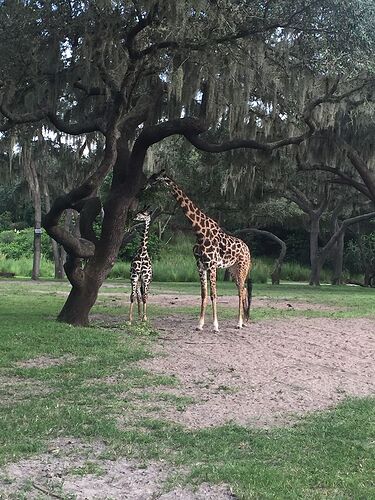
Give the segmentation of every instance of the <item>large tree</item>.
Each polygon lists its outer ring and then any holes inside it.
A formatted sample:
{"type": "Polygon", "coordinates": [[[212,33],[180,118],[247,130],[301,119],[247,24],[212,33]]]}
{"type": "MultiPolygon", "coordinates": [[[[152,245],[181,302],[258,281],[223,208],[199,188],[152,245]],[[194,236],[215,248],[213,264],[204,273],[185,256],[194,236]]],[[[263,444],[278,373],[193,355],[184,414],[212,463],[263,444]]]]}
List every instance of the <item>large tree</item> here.
{"type": "Polygon", "coordinates": [[[105,143],[101,161],[82,184],[56,198],[43,222],[47,232],[67,250],[68,258],[65,269],[73,288],[58,318],[72,324],[87,324],[89,312],[96,299],[98,291],[114,263],[123,237],[128,210],[138,195],[144,179],[143,167],[148,150],[153,145],[174,134],[182,135],[197,148],[214,154],[245,147],[268,155],[283,146],[299,144],[316,131],[316,110],[326,103],[339,101],[369,84],[369,67],[362,62],[372,54],[371,1],[327,0],[275,1],[141,1],[86,0],[54,1],[25,0],[20,2],[4,1],[0,8],[0,110],[2,114],[0,129],[4,131],[34,121],[42,121],[46,126],[71,135],[102,133],[105,143]],[[109,172],[113,172],[111,186],[103,205],[104,216],[99,237],[93,230],[93,222],[103,207],[97,191],[109,172]],[[73,208],[80,213],[80,238],[69,232],[59,223],[65,211],[73,208]],[[210,131],[220,128],[225,135],[219,144],[210,141],[210,131]],[[350,79],[337,76],[351,68],[350,79]]]}

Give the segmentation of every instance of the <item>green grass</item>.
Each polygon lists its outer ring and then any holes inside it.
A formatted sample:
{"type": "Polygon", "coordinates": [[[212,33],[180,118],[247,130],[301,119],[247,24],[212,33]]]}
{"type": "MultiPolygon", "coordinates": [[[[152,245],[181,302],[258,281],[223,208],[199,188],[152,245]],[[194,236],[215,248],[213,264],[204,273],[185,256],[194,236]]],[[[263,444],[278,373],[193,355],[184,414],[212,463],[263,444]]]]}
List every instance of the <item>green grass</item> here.
{"type": "MultiPolygon", "coordinates": [[[[0,381],[16,382],[13,392],[9,384],[0,396],[0,464],[45,451],[50,440],[62,436],[77,437],[87,440],[100,439],[106,441],[108,457],[127,456],[143,460],[162,460],[183,468],[188,474],[182,478],[180,473],[176,480],[197,484],[204,481],[211,483],[227,483],[239,498],[283,499],[304,498],[366,499],[375,498],[375,400],[370,398],[346,401],[335,409],[309,416],[293,427],[262,430],[230,425],[195,431],[148,417],[146,410],[143,417],[135,417],[133,409],[148,401],[153,387],[163,398],[163,386],[179,384],[173,377],[150,374],[134,365],[136,361],[148,357],[156,332],[146,326],[129,327],[122,322],[87,328],[74,328],[54,322],[54,318],[65,298],[55,293],[68,289],[64,283],[48,283],[32,284],[16,281],[12,283],[0,281],[0,313],[1,319],[0,342],[0,381]],[[67,355],[65,363],[46,367],[22,366],[16,362],[42,356],[57,358],[67,355]],[[132,425],[127,427],[117,425],[117,418],[133,418],[132,425]],[[41,387],[46,388],[44,392],[36,392],[41,387]]],[[[374,290],[349,287],[328,287],[312,288],[300,285],[283,285],[276,287],[258,284],[253,289],[257,296],[304,300],[349,308],[349,315],[374,315],[374,290]]],[[[179,284],[155,283],[154,288],[199,293],[199,287],[193,283],[179,284]]],[[[87,461],[75,474],[102,473],[100,465],[87,461]]],[[[190,399],[166,396],[169,403],[181,408],[191,403],[190,399]]],[[[219,285],[222,293],[233,290],[233,284],[225,283],[219,285]]],[[[107,294],[114,288],[107,288],[101,297],[105,302],[107,294]]],[[[105,305],[99,305],[96,312],[105,309],[105,305]]]]}
{"type": "MultiPolygon", "coordinates": [[[[159,258],[153,260],[153,267],[154,281],[163,282],[199,282],[199,277],[195,260],[193,256],[192,249],[193,243],[190,239],[182,238],[182,240],[165,246],[159,258]]],[[[14,273],[18,277],[31,277],[32,273],[32,257],[25,257],[18,259],[7,258],[4,254],[0,254],[0,271],[14,273]]],[[[273,260],[265,258],[257,258],[253,260],[253,266],[251,274],[254,283],[267,283],[270,279],[271,273],[273,269],[273,260]]],[[[287,263],[283,264],[281,279],[288,281],[304,282],[309,281],[310,269],[297,263],[287,263]]],[[[130,275],[130,262],[117,261],[109,274],[109,279],[129,279],[130,275]]],[[[42,257],[41,266],[41,278],[52,278],[54,275],[54,263],[42,257]]],[[[322,283],[330,281],[330,274],[329,270],[322,269],[321,277],[322,283]]],[[[218,280],[223,282],[224,276],[224,270],[218,270],[218,280]]]]}
{"type": "MultiPolygon", "coordinates": [[[[17,276],[22,277],[31,277],[32,273],[33,261],[31,257],[25,257],[18,259],[6,258],[4,255],[0,254],[0,272],[6,272],[13,273],[17,276]]],[[[46,259],[42,256],[41,262],[40,273],[40,277],[44,278],[47,277],[54,277],[54,266],[53,262],[46,259]]]]}

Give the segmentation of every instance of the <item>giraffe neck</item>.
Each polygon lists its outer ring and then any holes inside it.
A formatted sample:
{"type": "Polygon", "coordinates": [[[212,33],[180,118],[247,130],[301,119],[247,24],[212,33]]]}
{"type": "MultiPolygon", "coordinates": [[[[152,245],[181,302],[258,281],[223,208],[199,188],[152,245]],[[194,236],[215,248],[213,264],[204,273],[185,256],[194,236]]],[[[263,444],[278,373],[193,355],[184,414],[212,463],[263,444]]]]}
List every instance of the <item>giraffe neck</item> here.
{"type": "Polygon", "coordinates": [[[141,245],[140,247],[142,251],[143,249],[147,250],[148,239],[148,235],[150,223],[150,221],[146,220],[148,221],[145,221],[142,234],[141,245]]]}
{"type": "Polygon", "coordinates": [[[204,214],[189,198],[180,188],[175,182],[170,179],[169,178],[166,182],[171,191],[172,194],[175,198],[181,207],[185,215],[192,225],[193,229],[197,235],[201,235],[205,234],[205,221],[210,221],[211,225],[214,224],[216,225],[216,222],[211,219],[204,214]]]}

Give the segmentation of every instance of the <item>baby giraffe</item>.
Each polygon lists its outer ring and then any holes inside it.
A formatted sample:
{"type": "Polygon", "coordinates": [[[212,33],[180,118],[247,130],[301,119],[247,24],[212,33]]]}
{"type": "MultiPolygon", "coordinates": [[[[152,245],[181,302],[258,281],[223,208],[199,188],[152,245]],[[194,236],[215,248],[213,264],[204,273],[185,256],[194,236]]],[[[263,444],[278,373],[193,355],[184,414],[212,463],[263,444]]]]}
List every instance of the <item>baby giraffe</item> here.
{"type": "Polygon", "coordinates": [[[136,221],[140,221],[144,222],[144,225],[141,244],[137,252],[132,261],[130,273],[131,287],[129,321],[131,323],[133,319],[133,313],[134,299],[136,294],[137,300],[139,317],[142,317],[142,321],[147,321],[147,310],[146,312],[149,285],[152,279],[152,263],[147,250],[148,234],[151,218],[150,212],[146,209],[137,214],[134,219],[136,221]],[[141,311],[141,300],[143,304],[143,311],[141,311]]]}
{"type": "Polygon", "coordinates": [[[201,312],[197,329],[202,331],[204,324],[207,299],[207,277],[210,284],[210,293],[212,305],[214,330],[218,332],[218,325],[216,301],[217,297],[216,282],[217,268],[228,268],[237,286],[239,299],[238,318],[237,328],[243,328],[243,319],[248,320],[251,300],[252,283],[248,275],[251,269],[251,260],[249,248],[242,240],[228,234],[212,219],[203,213],[187,196],[171,178],[162,171],[150,177],[146,188],[156,183],[162,183],[167,186],[181,207],[185,215],[190,222],[197,238],[197,242],[193,249],[197,264],[201,285],[201,312]],[[247,280],[247,288],[244,286],[247,280]]]}

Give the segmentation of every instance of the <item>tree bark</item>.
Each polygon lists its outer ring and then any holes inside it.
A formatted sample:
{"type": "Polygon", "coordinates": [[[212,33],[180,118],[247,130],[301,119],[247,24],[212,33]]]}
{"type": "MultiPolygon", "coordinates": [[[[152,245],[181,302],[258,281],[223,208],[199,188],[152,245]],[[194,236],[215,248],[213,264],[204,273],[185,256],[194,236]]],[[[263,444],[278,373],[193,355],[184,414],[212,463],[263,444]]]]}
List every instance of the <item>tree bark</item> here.
{"type": "MultiPolygon", "coordinates": [[[[54,239],[50,237],[54,262],[54,275],[55,279],[63,279],[65,276],[64,270],[64,266],[66,254],[62,246],[57,243],[54,239]]],[[[51,207],[49,191],[47,182],[44,181],[43,184],[44,190],[45,206],[46,212],[49,212],[51,207]]]]}
{"type": "Polygon", "coordinates": [[[58,320],[77,326],[87,326],[89,322],[89,313],[96,300],[100,288],[115,263],[119,251],[124,239],[125,225],[129,208],[134,201],[134,197],[139,189],[141,172],[135,172],[133,185],[137,191],[129,190],[127,179],[122,183],[116,183],[112,185],[108,198],[104,206],[104,216],[102,224],[102,230],[99,240],[92,230],[92,224],[95,218],[100,212],[101,205],[98,198],[92,198],[85,201],[82,206],[75,205],[80,212],[80,240],[91,241],[94,245],[94,253],[87,260],[76,256],[71,252],[64,267],[67,276],[72,285],[70,294],[59,315],[58,320]]]}
{"type": "Polygon", "coordinates": [[[309,285],[320,286],[320,275],[322,267],[321,257],[319,250],[319,243],[320,221],[320,215],[316,214],[310,214],[310,260],[311,272],[309,281],[309,285]]]}
{"type": "Polygon", "coordinates": [[[339,285],[343,284],[342,276],[343,268],[344,244],[345,232],[341,233],[337,242],[333,249],[332,255],[333,257],[333,272],[331,280],[331,285],[339,285]]]}
{"type": "Polygon", "coordinates": [[[26,145],[24,148],[24,167],[25,175],[32,197],[34,209],[34,228],[33,251],[33,257],[32,280],[38,280],[40,276],[41,252],[42,219],[41,198],[40,185],[35,163],[31,157],[31,152],[26,145]]]}
{"type": "MultiPolygon", "coordinates": [[[[97,298],[99,289],[102,283],[95,279],[86,279],[79,285],[73,285],[68,297],[63,307],[58,316],[58,321],[65,322],[75,326],[89,326],[89,313],[97,298]]],[[[69,258],[65,266],[69,267],[69,258]]],[[[68,276],[69,271],[67,273],[68,276]]]]}

